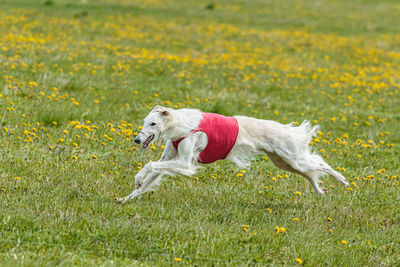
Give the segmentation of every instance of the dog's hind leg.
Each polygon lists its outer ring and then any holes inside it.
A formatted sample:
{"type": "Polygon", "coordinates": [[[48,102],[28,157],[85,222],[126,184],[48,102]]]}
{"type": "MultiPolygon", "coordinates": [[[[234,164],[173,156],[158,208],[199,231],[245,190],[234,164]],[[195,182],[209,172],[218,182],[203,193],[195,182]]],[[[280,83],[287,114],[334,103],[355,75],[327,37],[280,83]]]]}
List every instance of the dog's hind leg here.
{"type": "Polygon", "coordinates": [[[314,190],[316,194],[321,195],[325,194],[325,192],[320,188],[318,182],[319,184],[319,180],[315,178],[309,178],[311,179],[307,179],[311,184],[312,185],[314,190]]]}
{"type": "Polygon", "coordinates": [[[316,171],[309,171],[307,172],[300,172],[300,176],[301,175],[307,179],[311,184],[316,194],[321,195],[325,194],[326,190],[327,189],[322,190],[319,185],[319,176],[321,175],[320,172],[316,171]]]}
{"type": "Polygon", "coordinates": [[[346,180],[346,178],[342,175],[336,171],[332,169],[329,165],[325,163],[325,166],[321,168],[320,167],[320,172],[321,171],[328,174],[338,181],[339,182],[345,186],[348,186],[349,184],[346,180]]]}
{"type": "Polygon", "coordinates": [[[298,174],[302,176],[308,180],[317,194],[321,195],[325,193],[319,186],[319,181],[318,176],[319,176],[318,172],[310,171],[302,171],[294,167],[288,163],[283,159],[277,153],[271,152],[267,152],[268,157],[269,157],[274,164],[276,166],[281,169],[292,172],[293,173],[298,174]]]}
{"type": "Polygon", "coordinates": [[[319,175],[329,174],[331,176],[339,182],[347,187],[348,183],[344,176],[332,169],[331,166],[324,161],[321,156],[318,155],[307,150],[303,153],[303,154],[299,155],[297,161],[296,159],[296,163],[305,169],[310,170],[319,175]]]}

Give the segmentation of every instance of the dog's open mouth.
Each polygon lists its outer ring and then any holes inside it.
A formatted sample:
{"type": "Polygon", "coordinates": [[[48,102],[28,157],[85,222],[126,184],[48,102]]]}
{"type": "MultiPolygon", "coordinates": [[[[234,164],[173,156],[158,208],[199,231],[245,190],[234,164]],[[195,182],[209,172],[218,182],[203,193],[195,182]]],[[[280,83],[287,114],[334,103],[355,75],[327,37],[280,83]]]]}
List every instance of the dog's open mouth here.
{"type": "Polygon", "coordinates": [[[156,136],[153,134],[151,135],[144,141],[142,145],[142,149],[144,149],[148,147],[148,146],[154,138],[156,136]]]}

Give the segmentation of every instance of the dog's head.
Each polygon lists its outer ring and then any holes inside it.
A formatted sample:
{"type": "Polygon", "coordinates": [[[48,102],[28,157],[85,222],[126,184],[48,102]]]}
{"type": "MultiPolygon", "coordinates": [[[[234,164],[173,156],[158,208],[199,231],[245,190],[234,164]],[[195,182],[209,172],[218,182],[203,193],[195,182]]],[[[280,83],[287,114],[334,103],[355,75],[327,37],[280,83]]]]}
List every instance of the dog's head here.
{"type": "Polygon", "coordinates": [[[142,144],[143,149],[147,148],[153,141],[159,139],[165,131],[167,127],[167,125],[171,118],[171,113],[172,109],[160,106],[156,106],[147,116],[144,120],[144,123],[142,129],[134,140],[134,142],[138,144],[142,144]]]}

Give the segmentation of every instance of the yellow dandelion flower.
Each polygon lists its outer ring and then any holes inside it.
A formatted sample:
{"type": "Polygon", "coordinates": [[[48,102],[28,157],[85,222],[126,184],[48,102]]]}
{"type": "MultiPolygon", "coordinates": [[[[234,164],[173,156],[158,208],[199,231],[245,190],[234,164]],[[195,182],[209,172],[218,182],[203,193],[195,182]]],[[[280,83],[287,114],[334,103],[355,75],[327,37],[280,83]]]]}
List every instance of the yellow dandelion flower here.
{"type": "Polygon", "coordinates": [[[286,228],[282,227],[278,227],[277,225],[276,230],[277,234],[286,232],[286,228]]]}
{"type": "Polygon", "coordinates": [[[341,243],[341,244],[346,245],[348,242],[346,240],[342,240],[341,243]]]}
{"type": "Polygon", "coordinates": [[[180,258],[175,258],[175,261],[179,262],[183,260],[180,258]]]}
{"type": "Polygon", "coordinates": [[[90,156],[94,159],[97,159],[97,156],[95,155],[90,156]]]}
{"type": "Polygon", "coordinates": [[[385,169],[381,169],[377,171],[377,174],[380,174],[387,171],[385,169]]]}
{"type": "Polygon", "coordinates": [[[300,264],[304,263],[303,262],[300,258],[296,258],[296,262],[298,262],[300,264]]]}
{"type": "Polygon", "coordinates": [[[302,193],[298,191],[295,192],[295,193],[300,196],[302,195],[302,193]]]}

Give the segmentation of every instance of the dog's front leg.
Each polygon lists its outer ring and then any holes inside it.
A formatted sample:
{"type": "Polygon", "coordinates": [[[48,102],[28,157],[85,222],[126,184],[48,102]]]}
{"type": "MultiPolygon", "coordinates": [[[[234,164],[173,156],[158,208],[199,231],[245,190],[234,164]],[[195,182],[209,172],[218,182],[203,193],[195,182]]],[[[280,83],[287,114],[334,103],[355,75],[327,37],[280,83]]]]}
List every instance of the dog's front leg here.
{"type": "Polygon", "coordinates": [[[195,148],[200,148],[201,151],[205,147],[204,140],[204,133],[196,133],[189,136],[182,140],[178,147],[178,156],[170,160],[154,162],[149,163],[151,171],[157,172],[161,174],[171,175],[178,174],[182,174],[188,176],[196,174],[197,167],[192,164],[195,154],[195,148]]]}
{"type": "MultiPolygon", "coordinates": [[[[152,171],[152,166],[153,162],[148,162],[143,168],[140,172],[136,174],[135,179],[135,185],[136,189],[129,195],[123,198],[118,198],[117,201],[124,203],[129,200],[135,198],[144,193],[152,189],[151,185],[155,181],[161,179],[162,174],[152,171]]],[[[177,156],[177,152],[173,145],[171,141],[168,141],[160,161],[164,161],[172,159],[177,156]]]]}
{"type": "Polygon", "coordinates": [[[120,202],[124,203],[131,199],[135,198],[148,191],[151,187],[150,185],[156,180],[159,178],[161,178],[162,175],[158,173],[150,173],[147,177],[143,182],[143,183],[140,187],[135,189],[132,193],[127,196],[126,197],[117,199],[118,202],[120,202]]]}
{"type": "Polygon", "coordinates": [[[152,168],[154,172],[157,172],[163,174],[171,175],[180,174],[188,176],[194,175],[196,173],[197,167],[194,165],[189,161],[187,161],[180,159],[181,160],[176,160],[160,162],[153,162],[152,164],[152,168]]]}
{"type": "MultiPolygon", "coordinates": [[[[143,182],[146,177],[151,170],[152,162],[148,162],[144,167],[135,177],[135,183],[136,189],[138,189],[143,186],[143,182]]],[[[167,141],[165,148],[161,157],[159,161],[165,161],[170,160],[176,157],[177,156],[177,152],[173,145],[171,141],[167,141]]]]}
{"type": "Polygon", "coordinates": [[[138,189],[142,186],[143,182],[144,178],[145,179],[149,172],[149,164],[146,164],[142,170],[135,175],[135,185],[136,189],[138,189]]]}

